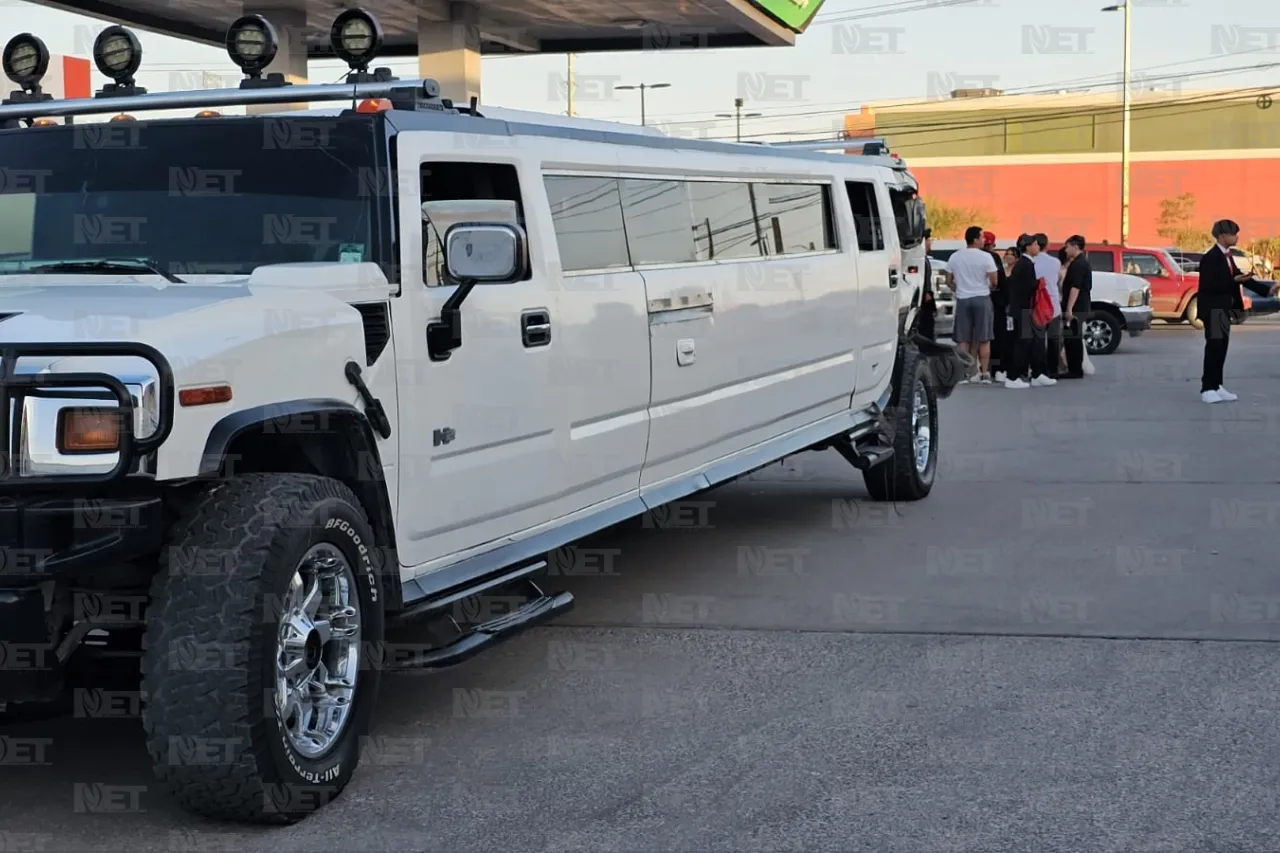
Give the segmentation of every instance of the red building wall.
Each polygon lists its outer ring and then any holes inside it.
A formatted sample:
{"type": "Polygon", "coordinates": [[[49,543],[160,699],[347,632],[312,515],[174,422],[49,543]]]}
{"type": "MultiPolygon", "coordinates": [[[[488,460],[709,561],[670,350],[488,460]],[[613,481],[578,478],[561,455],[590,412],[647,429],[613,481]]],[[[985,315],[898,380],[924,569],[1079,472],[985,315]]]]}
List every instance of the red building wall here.
{"type": "MultiPolygon", "coordinates": [[[[926,160],[908,163],[926,202],[933,200],[981,211],[988,220],[977,223],[995,232],[1000,239],[1012,239],[1022,232],[1043,232],[1056,241],[1078,232],[1091,241],[1119,241],[1120,224],[1120,162],[1034,162],[1008,162],[1013,158],[967,158],[955,163],[926,160]]],[[[1195,225],[1206,230],[1215,219],[1232,218],[1242,225],[1242,240],[1280,236],[1280,156],[1257,158],[1255,152],[1237,152],[1240,156],[1227,159],[1186,159],[1132,162],[1130,169],[1130,244],[1165,245],[1170,241],[1156,234],[1162,201],[1188,192],[1196,195],[1195,225]]],[[[1232,152],[1213,152],[1230,156],[1232,152]]]]}

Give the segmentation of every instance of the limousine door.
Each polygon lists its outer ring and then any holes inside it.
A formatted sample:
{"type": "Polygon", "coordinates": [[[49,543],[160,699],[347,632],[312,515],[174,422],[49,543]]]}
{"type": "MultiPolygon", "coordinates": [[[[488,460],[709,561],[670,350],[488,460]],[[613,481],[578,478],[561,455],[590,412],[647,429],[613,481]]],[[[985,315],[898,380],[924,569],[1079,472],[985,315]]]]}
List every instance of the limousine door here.
{"type": "MultiPolygon", "coordinates": [[[[440,318],[442,306],[458,288],[444,276],[440,242],[449,224],[460,218],[449,203],[494,200],[516,202],[516,220],[523,220],[528,197],[517,161],[503,163],[490,152],[438,158],[441,141],[417,134],[401,136],[401,169],[419,173],[418,182],[408,175],[400,179],[402,291],[392,314],[400,393],[397,534],[400,562],[418,576],[466,554],[479,554],[514,535],[551,520],[554,510],[545,499],[557,475],[556,433],[561,419],[545,399],[551,380],[559,293],[551,285],[533,227],[530,271],[523,281],[475,286],[461,306],[461,346],[442,356],[428,351],[426,326],[440,318]],[[422,201],[431,202],[433,222],[424,222],[422,201]]],[[[460,217],[491,220],[496,213],[460,217]]]]}
{"type": "Polygon", "coordinates": [[[847,196],[852,210],[858,247],[859,310],[857,339],[860,343],[857,380],[853,403],[856,409],[876,402],[875,390],[892,370],[897,348],[897,300],[901,281],[900,254],[896,252],[886,228],[884,211],[891,210],[886,193],[874,181],[846,181],[847,196]]]}

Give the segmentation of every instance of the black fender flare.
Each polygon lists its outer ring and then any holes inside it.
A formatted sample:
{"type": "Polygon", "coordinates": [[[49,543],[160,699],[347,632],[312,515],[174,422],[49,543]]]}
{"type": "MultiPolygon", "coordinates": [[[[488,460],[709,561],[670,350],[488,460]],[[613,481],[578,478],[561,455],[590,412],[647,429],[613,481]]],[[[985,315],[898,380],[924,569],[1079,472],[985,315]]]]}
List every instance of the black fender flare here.
{"type": "Polygon", "coordinates": [[[226,415],[215,424],[207,438],[199,469],[201,478],[216,478],[225,472],[231,449],[237,441],[254,433],[277,436],[293,433],[301,437],[324,435],[329,442],[337,441],[350,452],[342,471],[323,472],[347,484],[361,500],[381,546],[383,583],[389,611],[399,610],[402,605],[398,558],[395,547],[394,518],[374,428],[365,413],[351,403],[335,399],[312,398],[293,400],[251,407],[226,415]],[[337,436],[334,427],[341,430],[337,436]]]}

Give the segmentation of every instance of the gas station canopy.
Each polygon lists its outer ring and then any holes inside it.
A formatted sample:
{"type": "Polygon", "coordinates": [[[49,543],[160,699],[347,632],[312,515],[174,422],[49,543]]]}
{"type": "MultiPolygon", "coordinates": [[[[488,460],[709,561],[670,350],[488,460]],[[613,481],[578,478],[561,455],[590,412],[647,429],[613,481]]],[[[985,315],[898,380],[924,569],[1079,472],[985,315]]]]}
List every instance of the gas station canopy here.
{"type": "MultiPolygon", "coordinates": [[[[823,0],[371,0],[357,5],[377,16],[384,30],[383,57],[420,57],[423,27],[466,23],[472,32],[467,41],[479,46],[478,54],[516,54],[656,50],[794,45],[795,37],[812,19],[823,0]]],[[[223,46],[227,27],[244,12],[260,13],[272,19],[282,15],[305,24],[298,27],[309,59],[331,59],[328,28],[335,17],[351,4],[339,0],[265,0],[249,3],[221,0],[32,0],[38,4],[205,44],[223,46]]]]}

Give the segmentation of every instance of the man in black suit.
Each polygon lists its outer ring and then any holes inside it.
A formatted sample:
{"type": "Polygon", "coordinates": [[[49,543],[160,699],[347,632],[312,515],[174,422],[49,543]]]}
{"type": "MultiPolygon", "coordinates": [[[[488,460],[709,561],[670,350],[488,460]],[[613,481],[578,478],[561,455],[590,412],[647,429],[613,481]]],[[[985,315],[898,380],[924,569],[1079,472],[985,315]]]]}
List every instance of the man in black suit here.
{"type": "Polygon", "coordinates": [[[932,250],[931,229],[926,229],[924,233],[924,245],[926,253],[924,268],[924,279],[922,291],[922,301],[919,312],[918,333],[931,340],[935,338],[936,320],[937,307],[933,290],[931,258],[928,253],[932,250]]]}
{"type": "Polygon", "coordinates": [[[1203,322],[1205,338],[1201,398],[1204,403],[1232,402],[1239,398],[1223,386],[1223,375],[1230,335],[1232,310],[1244,310],[1241,285],[1264,297],[1275,293],[1278,285],[1259,282],[1250,274],[1240,272],[1229,250],[1238,243],[1240,228],[1234,221],[1225,219],[1214,223],[1211,230],[1217,244],[1205,253],[1201,261],[1197,298],[1199,315],[1203,322]]]}
{"type": "Polygon", "coordinates": [[[1083,364],[1085,353],[1083,330],[1091,310],[1092,270],[1085,251],[1086,241],[1083,235],[1075,234],[1066,240],[1064,246],[1067,267],[1061,290],[1063,347],[1066,354],[1067,370],[1060,378],[1077,379],[1084,377],[1083,364]]]}

